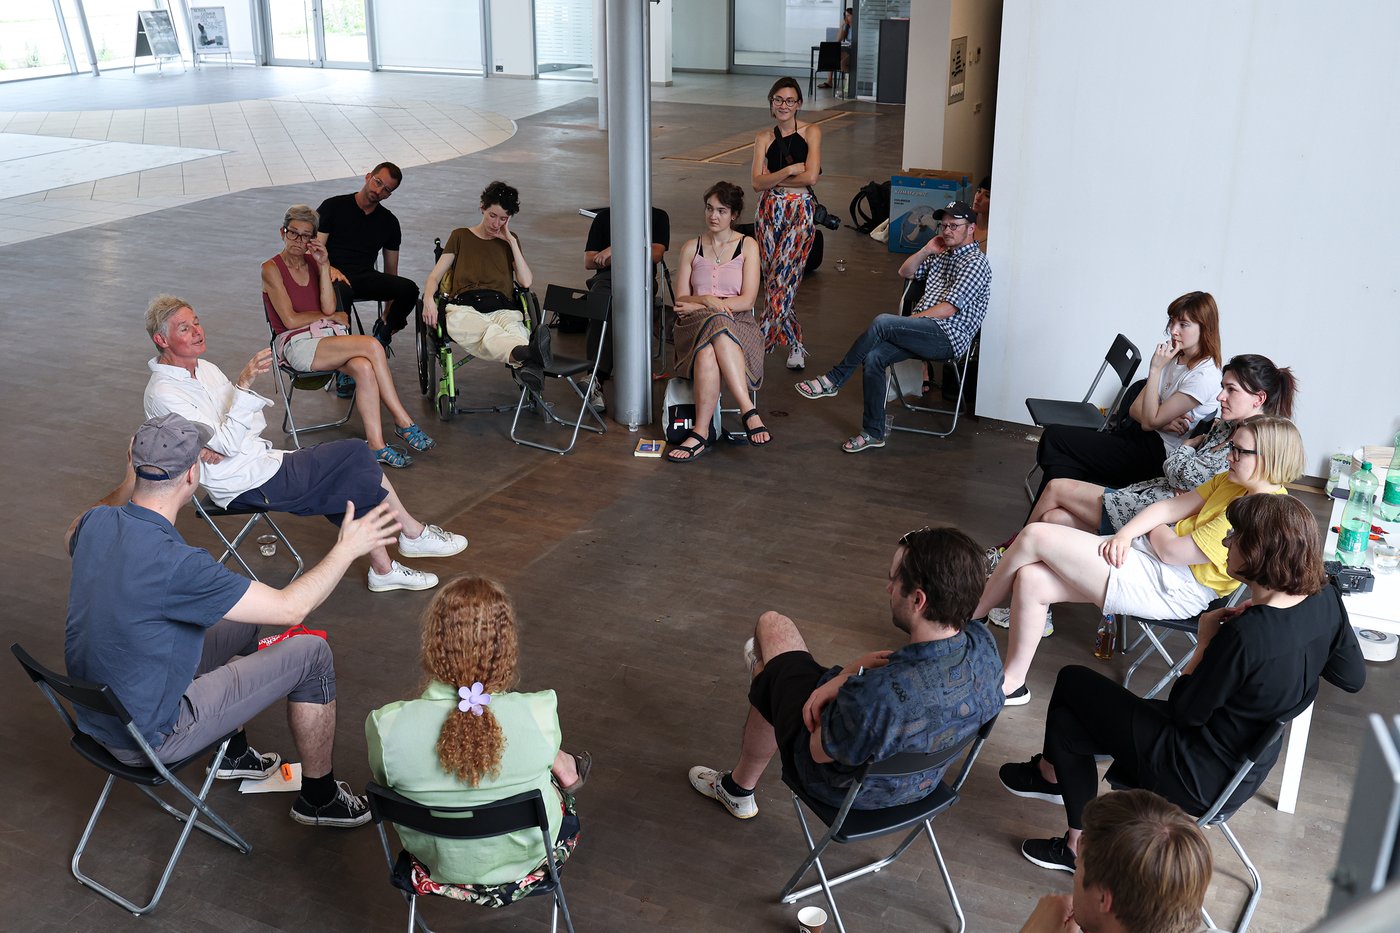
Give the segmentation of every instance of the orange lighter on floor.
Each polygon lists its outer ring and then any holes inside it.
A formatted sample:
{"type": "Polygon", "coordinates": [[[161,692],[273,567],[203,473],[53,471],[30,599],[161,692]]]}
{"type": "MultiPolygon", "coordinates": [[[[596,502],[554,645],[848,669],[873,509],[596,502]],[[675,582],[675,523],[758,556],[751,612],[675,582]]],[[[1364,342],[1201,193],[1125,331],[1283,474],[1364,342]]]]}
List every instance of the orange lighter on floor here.
{"type": "Polygon", "coordinates": [[[285,763],[281,765],[281,776],[284,782],[290,782],[293,778],[293,772],[290,764],[285,763]]]}

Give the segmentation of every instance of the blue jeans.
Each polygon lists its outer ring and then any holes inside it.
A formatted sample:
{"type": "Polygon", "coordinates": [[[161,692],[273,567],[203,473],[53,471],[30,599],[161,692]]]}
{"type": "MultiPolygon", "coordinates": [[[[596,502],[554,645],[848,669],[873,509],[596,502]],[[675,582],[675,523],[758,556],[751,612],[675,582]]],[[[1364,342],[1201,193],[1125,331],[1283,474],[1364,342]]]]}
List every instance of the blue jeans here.
{"type": "Polygon", "coordinates": [[[928,360],[947,360],[955,357],[955,351],[943,330],[934,319],[906,317],[892,314],[881,314],[875,318],[871,325],[852,345],[845,356],[825,377],[834,385],[840,387],[849,379],[858,365],[864,365],[863,387],[864,401],[862,432],[874,439],[884,438],[887,371],[895,362],[913,358],[928,360]]]}

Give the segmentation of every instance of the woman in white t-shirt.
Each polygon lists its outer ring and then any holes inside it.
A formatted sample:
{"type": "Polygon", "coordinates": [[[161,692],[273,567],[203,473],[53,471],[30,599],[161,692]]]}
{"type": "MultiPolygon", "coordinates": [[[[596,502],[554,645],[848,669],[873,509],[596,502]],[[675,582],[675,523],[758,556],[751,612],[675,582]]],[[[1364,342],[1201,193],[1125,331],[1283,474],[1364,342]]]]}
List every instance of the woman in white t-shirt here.
{"type": "Polygon", "coordinates": [[[1158,476],[1167,453],[1181,445],[1195,424],[1215,413],[1222,382],[1217,304],[1211,294],[1197,291],[1180,296],[1169,305],[1166,338],[1153,352],[1145,385],[1128,411],[1136,423],[1114,432],[1101,432],[1086,428],[1047,425],[1038,446],[1037,461],[1044,474],[1038,495],[1053,478],[1069,478],[1116,488],[1158,476]]]}

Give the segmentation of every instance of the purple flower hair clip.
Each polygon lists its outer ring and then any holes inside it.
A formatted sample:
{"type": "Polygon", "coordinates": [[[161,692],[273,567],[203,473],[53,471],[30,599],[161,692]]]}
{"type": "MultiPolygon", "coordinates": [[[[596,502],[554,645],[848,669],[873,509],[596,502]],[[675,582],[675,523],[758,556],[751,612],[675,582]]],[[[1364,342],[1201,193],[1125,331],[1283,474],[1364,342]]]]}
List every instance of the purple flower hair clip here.
{"type": "Polygon", "coordinates": [[[483,715],[492,698],[490,694],[485,691],[484,685],[480,682],[475,682],[469,687],[465,686],[459,687],[458,694],[461,699],[457,706],[460,712],[470,712],[477,716],[483,715]]]}

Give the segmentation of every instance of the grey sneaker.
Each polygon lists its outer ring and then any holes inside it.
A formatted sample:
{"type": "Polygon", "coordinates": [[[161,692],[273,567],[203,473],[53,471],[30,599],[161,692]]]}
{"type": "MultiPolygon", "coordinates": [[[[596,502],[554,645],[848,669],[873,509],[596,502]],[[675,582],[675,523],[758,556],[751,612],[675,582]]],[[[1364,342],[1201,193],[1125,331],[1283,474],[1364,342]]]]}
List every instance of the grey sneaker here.
{"type": "Polygon", "coordinates": [[[394,561],[389,571],[383,574],[379,574],[371,568],[368,573],[368,587],[371,592],[383,592],[395,590],[409,590],[414,591],[430,589],[438,584],[438,578],[435,574],[414,570],[394,561]]]}
{"type": "Polygon", "coordinates": [[[987,575],[990,576],[993,572],[1006,552],[1006,548],[1002,547],[986,548],[984,552],[987,563],[987,575]]]}
{"type": "MultiPolygon", "coordinates": [[[[988,612],[987,619],[990,623],[1002,628],[1009,628],[1010,620],[1010,613],[1008,608],[994,608],[988,612]]],[[[1052,611],[1047,608],[1045,623],[1042,637],[1048,637],[1054,633],[1053,618],[1052,611]]]]}
{"type": "Polygon", "coordinates": [[[290,815],[295,821],[309,826],[348,828],[359,826],[369,822],[372,817],[366,798],[354,795],[345,781],[337,781],[337,792],[332,801],[319,807],[312,806],[299,794],[291,808],[290,815]]]}
{"type": "Polygon", "coordinates": [[[749,819],[755,817],[758,813],[756,801],[752,795],[741,797],[732,797],[724,789],[720,783],[723,776],[729,772],[721,772],[702,766],[696,766],[689,770],[689,779],[693,788],[703,795],[716,801],[735,817],[741,819],[749,819]]]}
{"type": "Polygon", "coordinates": [[[600,385],[595,384],[589,396],[588,403],[597,413],[601,414],[606,411],[606,402],[600,385]]]}
{"type": "Polygon", "coordinates": [[[447,557],[459,553],[468,546],[468,541],[464,536],[449,532],[436,525],[425,525],[423,530],[417,538],[409,538],[401,533],[398,539],[399,553],[405,557],[447,557]]]}

